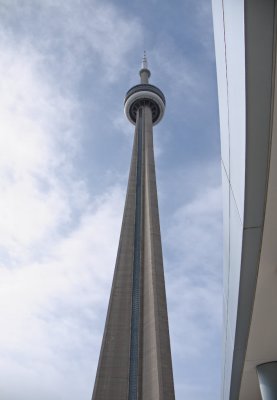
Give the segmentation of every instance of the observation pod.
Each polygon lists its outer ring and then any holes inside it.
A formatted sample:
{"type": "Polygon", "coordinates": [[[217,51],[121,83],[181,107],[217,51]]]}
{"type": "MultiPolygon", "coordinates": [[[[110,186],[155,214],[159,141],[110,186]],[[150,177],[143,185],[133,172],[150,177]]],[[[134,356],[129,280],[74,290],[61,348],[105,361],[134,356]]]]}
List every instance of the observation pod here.
{"type": "Polygon", "coordinates": [[[142,68],[140,71],[141,83],[133,87],[127,92],[124,103],[125,113],[130,122],[135,125],[135,134],[127,192],[116,263],[107,316],[92,400],[175,400],[167,311],[157,193],[153,141],[153,127],[163,118],[165,107],[165,98],[160,89],[148,83],[150,72],[147,65],[146,55],[144,56],[142,68]]]}
{"type": "Polygon", "coordinates": [[[148,80],[151,75],[150,71],[148,68],[146,56],[144,53],[142,67],[140,71],[141,83],[132,87],[126,94],[124,104],[124,108],[125,114],[130,122],[135,125],[136,123],[136,116],[138,109],[142,107],[147,106],[151,109],[152,113],[152,124],[155,125],[159,123],[163,117],[165,109],[166,102],[165,97],[161,90],[155,86],[148,83],[148,80]]]}
{"type": "Polygon", "coordinates": [[[131,88],[127,93],[125,99],[124,106],[124,110],[127,117],[129,121],[135,125],[136,123],[136,116],[137,112],[140,107],[147,106],[151,108],[152,114],[152,121],[153,125],[155,125],[162,120],[164,114],[166,101],[162,91],[155,86],[150,84],[144,84],[142,83],[131,88]]]}

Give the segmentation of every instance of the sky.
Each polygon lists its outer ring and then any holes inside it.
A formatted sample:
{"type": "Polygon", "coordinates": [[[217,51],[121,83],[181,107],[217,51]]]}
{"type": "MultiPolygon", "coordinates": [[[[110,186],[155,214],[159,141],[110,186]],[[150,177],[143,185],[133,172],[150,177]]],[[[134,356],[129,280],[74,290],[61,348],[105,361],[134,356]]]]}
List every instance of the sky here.
{"type": "Polygon", "coordinates": [[[217,93],[211,6],[208,0],[132,0],[0,0],[0,13],[0,245],[0,398],[6,400],[90,400],[92,392],[114,268],[130,163],[134,128],[124,116],[123,103],[125,92],[139,81],[138,69],[145,49],[151,71],[151,81],[165,93],[167,104],[164,120],[154,128],[157,181],[176,399],[219,400],[221,365],[222,296],[222,226],[220,152],[217,93]]]}

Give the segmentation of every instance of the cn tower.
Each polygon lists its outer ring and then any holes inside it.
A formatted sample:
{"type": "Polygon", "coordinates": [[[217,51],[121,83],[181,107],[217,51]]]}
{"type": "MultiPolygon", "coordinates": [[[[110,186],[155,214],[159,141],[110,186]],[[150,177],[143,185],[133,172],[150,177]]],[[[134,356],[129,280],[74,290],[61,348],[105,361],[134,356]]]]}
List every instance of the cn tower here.
{"type": "Polygon", "coordinates": [[[126,199],[113,281],[98,366],[93,393],[92,400],[175,400],[168,322],[159,218],[153,143],[153,127],[163,118],[166,102],[162,91],[149,83],[150,73],[147,63],[146,55],[144,54],[140,75],[141,83],[133,87],[127,92],[124,103],[126,116],[135,127],[135,133],[126,199]]]}

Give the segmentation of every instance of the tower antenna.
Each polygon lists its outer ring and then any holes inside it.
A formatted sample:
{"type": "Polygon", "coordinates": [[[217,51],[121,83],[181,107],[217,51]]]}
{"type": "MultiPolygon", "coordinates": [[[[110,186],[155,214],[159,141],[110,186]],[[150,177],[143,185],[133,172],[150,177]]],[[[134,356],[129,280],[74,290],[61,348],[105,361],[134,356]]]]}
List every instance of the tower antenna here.
{"type": "Polygon", "coordinates": [[[141,81],[142,84],[148,84],[149,77],[151,76],[151,73],[149,69],[148,68],[148,63],[146,55],[146,51],[144,49],[144,53],[142,61],[141,69],[139,73],[140,73],[141,81]]]}
{"type": "Polygon", "coordinates": [[[142,61],[142,69],[148,69],[148,63],[146,53],[146,52],[144,49],[144,53],[142,61]]]}

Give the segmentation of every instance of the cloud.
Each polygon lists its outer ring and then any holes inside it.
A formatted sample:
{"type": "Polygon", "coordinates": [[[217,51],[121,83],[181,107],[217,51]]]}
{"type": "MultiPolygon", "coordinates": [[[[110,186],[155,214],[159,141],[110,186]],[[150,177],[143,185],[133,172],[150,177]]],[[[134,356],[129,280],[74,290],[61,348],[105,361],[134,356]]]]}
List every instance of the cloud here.
{"type": "Polygon", "coordinates": [[[77,176],[77,170],[73,163],[80,154],[85,123],[81,121],[85,99],[80,99],[76,85],[86,70],[86,59],[93,63],[92,72],[97,73],[98,69],[104,68],[110,79],[115,79],[111,72],[119,65],[138,39],[140,34],[140,26],[135,19],[127,19],[120,10],[111,5],[104,3],[84,1],[81,8],[78,0],[67,3],[48,0],[44,2],[14,1],[2,4],[1,13],[2,27],[0,31],[1,41],[0,68],[1,76],[5,77],[0,84],[1,127],[0,144],[0,180],[1,196],[0,203],[2,214],[0,237],[3,254],[23,252],[31,254],[35,245],[37,247],[51,238],[55,240],[59,231],[70,229],[82,207],[86,208],[88,200],[88,185],[77,176]]]}
{"type": "MultiPolygon", "coordinates": [[[[123,153],[130,144],[124,135],[110,133],[115,131],[132,132],[133,128],[118,115],[122,108],[114,99],[116,90],[123,92],[119,84],[121,79],[128,80],[131,64],[130,57],[140,46],[144,30],[138,18],[111,3],[96,1],[12,0],[2,3],[0,9],[0,73],[3,78],[0,83],[0,190],[0,369],[1,373],[0,388],[1,398],[6,400],[29,399],[54,400],[90,398],[99,351],[116,253],[125,191],[117,182],[122,182],[126,170],[115,169],[112,161],[126,157],[123,153]],[[96,164],[101,162],[110,164],[104,168],[96,164]],[[108,181],[113,183],[107,187],[103,184],[108,181]]],[[[171,181],[169,193],[173,207],[178,207],[171,218],[167,218],[167,228],[164,235],[165,255],[173,353],[179,382],[185,359],[199,361],[207,349],[207,343],[217,331],[220,319],[218,307],[220,287],[217,277],[220,242],[215,242],[220,230],[219,189],[212,179],[206,182],[202,193],[194,189],[199,176],[186,167],[188,172],[172,170],[174,162],[168,169],[171,181]],[[190,194],[180,198],[180,180],[190,194]]],[[[177,44],[170,50],[172,41],[165,36],[166,41],[153,54],[153,66],[165,72],[161,79],[169,78],[171,110],[176,106],[176,93],[179,97],[178,104],[183,114],[184,88],[194,92],[198,74],[190,74],[194,66],[178,55],[177,44]]],[[[197,393],[194,383],[186,382],[186,388],[177,383],[179,393],[197,393]]],[[[165,142],[156,137],[156,153],[163,152],[165,142]]],[[[177,142],[183,158],[183,147],[177,142]]],[[[175,145],[174,156],[179,163],[175,145]]]]}
{"type": "Polygon", "coordinates": [[[95,64],[94,72],[103,67],[109,79],[114,80],[111,70],[120,63],[133,46],[136,39],[137,23],[126,19],[115,7],[98,3],[90,4],[86,11],[79,9],[78,2],[72,2],[72,8],[65,3],[45,2],[23,2],[12,1],[1,8],[0,74],[3,78],[0,83],[0,105],[1,109],[0,134],[0,318],[1,322],[0,343],[1,398],[6,400],[25,399],[64,399],[89,398],[92,393],[94,374],[97,363],[115,258],[123,209],[124,191],[115,183],[100,194],[86,179],[86,175],[81,173],[76,161],[82,157],[84,133],[83,108],[85,101],[80,98],[78,86],[86,69],[86,61],[79,63],[83,56],[95,64]],[[127,39],[127,35],[135,37],[134,41],[127,39]],[[64,50],[66,54],[58,54],[64,50]]]}
{"type": "Polygon", "coordinates": [[[68,2],[47,0],[42,2],[38,0],[30,1],[21,1],[15,0],[5,4],[1,9],[2,21],[11,35],[21,41],[31,41],[38,51],[46,56],[45,61],[62,80],[73,74],[81,76],[84,71],[89,69],[98,75],[97,79],[112,81],[117,79],[128,70],[128,63],[124,62],[128,54],[141,39],[142,33],[142,28],[138,20],[133,17],[131,18],[120,8],[106,2],[85,0],[81,2],[77,0],[72,0],[68,2]],[[14,29],[10,30],[13,25],[14,29]]]}
{"type": "Polygon", "coordinates": [[[211,182],[202,170],[202,177],[198,177],[199,188],[184,205],[179,206],[167,224],[164,236],[164,241],[167,293],[169,312],[172,351],[175,368],[176,390],[181,397],[190,396],[197,400],[202,398],[213,399],[215,394],[203,389],[207,387],[207,380],[219,382],[219,376],[214,376],[215,372],[214,366],[220,362],[219,346],[222,321],[222,304],[221,264],[222,248],[221,238],[222,234],[221,197],[221,187],[211,182]],[[203,357],[210,357],[210,368],[208,372],[202,368],[203,357]],[[191,372],[198,369],[197,378],[191,372]],[[214,348],[213,356],[209,353],[214,348]]]}
{"type": "Polygon", "coordinates": [[[192,199],[183,206],[179,207],[175,212],[172,219],[172,225],[170,231],[166,236],[169,241],[177,259],[183,259],[183,267],[187,270],[201,273],[212,273],[212,269],[210,264],[206,260],[214,262],[217,258],[220,248],[221,243],[215,242],[214,238],[220,236],[222,219],[221,212],[221,187],[217,187],[202,186],[202,190],[198,190],[192,199]],[[194,246],[197,242],[200,246],[194,246]],[[187,248],[191,250],[186,253],[187,248]],[[185,260],[183,257],[185,254],[185,260]]]}
{"type": "MultiPolygon", "coordinates": [[[[0,74],[5,77],[0,84],[1,129],[0,142],[0,177],[1,197],[0,202],[1,214],[0,235],[1,247],[14,261],[16,253],[19,258],[22,252],[29,253],[34,251],[34,246],[38,245],[52,235],[58,227],[69,222],[71,217],[71,212],[67,197],[66,181],[59,180],[59,175],[67,173],[70,167],[70,158],[76,149],[73,133],[76,120],[73,115],[77,115],[78,103],[67,97],[63,97],[55,88],[48,85],[44,82],[45,75],[40,72],[41,60],[39,54],[30,47],[10,47],[2,42],[0,54],[0,74]]],[[[81,184],[72,181],[72,191],[77,191],[81,184]]]]}
{"type": "Polygon", "coordinates": [[[83,215],[77,228],[66,237],[60,239],[43,261],[22,265],[18,268],[4,268],[0,269],[1,281],[1,314],[0,353],[2,362],[0,392],[7,393],[7,399],[20,398],[27,399],[36,398],[39,392],[47,399],[89,397],[93,384],[93,370],[96,366],[103,326],[99,325],[100,317],[106,310],[114,263],[123,203],[123,194],[120,188],[114,188],[95,203],[91,211],[83,215]],[[24,380],[25,391],[18,383],[24,380]],[[12,385],[16,375],[17,386],[12,385]],[[40,383],[37,388],[38,379],[40,383]]]}

